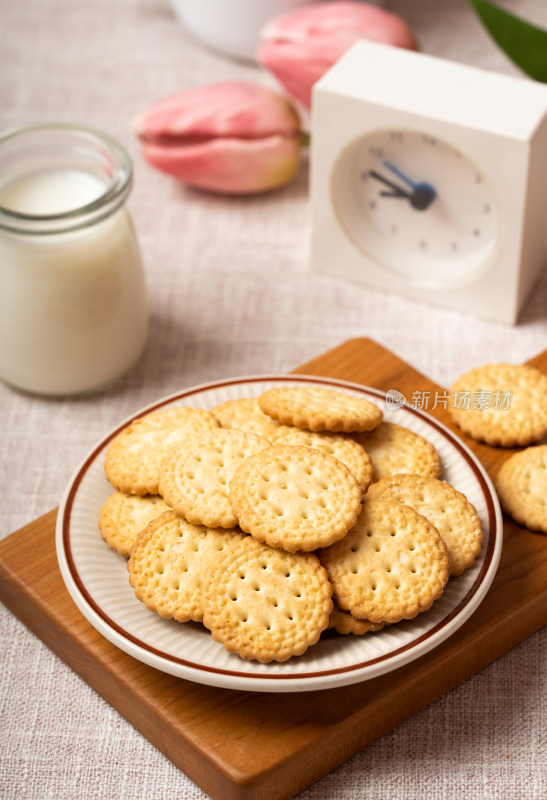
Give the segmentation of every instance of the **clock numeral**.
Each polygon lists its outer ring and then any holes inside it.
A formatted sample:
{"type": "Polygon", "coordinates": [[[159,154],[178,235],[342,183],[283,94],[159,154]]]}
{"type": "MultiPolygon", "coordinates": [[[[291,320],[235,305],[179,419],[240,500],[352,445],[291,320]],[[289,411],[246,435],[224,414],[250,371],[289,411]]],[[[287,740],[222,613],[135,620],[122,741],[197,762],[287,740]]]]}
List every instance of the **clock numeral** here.
{"type": "Polygon", "coordinates": [[[381,147],[372,145],[368,147],[369,154],[372,158],[383,161],[386,157],[385,150],[381,147]]]}
{"type": "Polygon", "coordinates": [[[418,247],[423,251],[427,250],[428,245],[427,241],[422,239],[418,243],[418,247]]]}
{"type": "Polygon", "coordinates": [[[488,203],[484,203],[483,206],[483,213],[486,214],[490,214],[491,212],[491,205],[488,203]]]}
{"type": "Polygon", "coordinates": [[[479,228],[475,228],[472,232],[473,237],[477,238],[481,236],[481,231],[479,228]]]}
{"type": "Polygon", "coordinates": [[[437,143],[437,141],[433,136],[423,135],[422,139],[424,144],[431,146],[435,146],[437,143]]]}
{"type": "Polygon", "coordinates": [[[390,233],[393,234],[397,234],[399,230],[399,229],[398,225],[394,224],[393,223],[390,227],[390,233]]]}
{"type": "Polygon", "coordinates": [[[391,131],[390,133],[390,137],[391,141],[399,143],[402,143],[404,140],[404,136],[402,132],[396,131],[391,131]]]}
{"type": "Polygon", "coordinates": [[[481,173],[477,172],[476,171],[474,178],[475,183],[477,184],[481,184],[483,181],[483,177],[481,173]]]}
{"type": "Polygon", "coordinates": [[[459,251],[459,246],[458,242],[454,241],[453,240],[450,244],[450,248],[451,252],[455,252],[454,253],[459,251]]]}

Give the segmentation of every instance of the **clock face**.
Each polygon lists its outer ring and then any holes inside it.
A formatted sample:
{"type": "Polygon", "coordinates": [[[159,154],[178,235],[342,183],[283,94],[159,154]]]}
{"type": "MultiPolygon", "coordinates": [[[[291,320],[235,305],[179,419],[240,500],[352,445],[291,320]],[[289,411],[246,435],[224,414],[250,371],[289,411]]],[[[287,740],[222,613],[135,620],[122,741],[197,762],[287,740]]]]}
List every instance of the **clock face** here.
{"type": "Polygon", "coordinates": [[[381,267],[409,281],[428,286],[460,285],[474,279],[489,267],[500,242],[500,221],[496,201],[485,175],[461,152],[439,138],[417,131],[388,129],[375,131],[355,141],[342,152],[334,167],[331,182],[332,201],[340,224],[354,244],[381,267]]]}

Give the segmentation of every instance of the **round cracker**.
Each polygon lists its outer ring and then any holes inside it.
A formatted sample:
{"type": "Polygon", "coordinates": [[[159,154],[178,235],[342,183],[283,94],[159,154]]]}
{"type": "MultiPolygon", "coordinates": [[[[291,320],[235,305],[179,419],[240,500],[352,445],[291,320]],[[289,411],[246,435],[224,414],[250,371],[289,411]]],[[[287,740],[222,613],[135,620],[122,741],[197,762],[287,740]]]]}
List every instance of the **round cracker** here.
{"type": "Polygon", "coordinates": [[[496,446],[511,447],[529,445],[540,440],[547,432],[547,376],[531,366],[500,363],[474,368],[457,379],[451,388],[449,411],[452,420],[466,434],[475,440],[496,446]]]}
{"type": "Polygon", "coordinates": [[[185,439],[183,445],[169,453],[160,464],[159,492],[169,507],[191,522],[208,526],[230,528],[236,525],[237,521],[228,498],[228,485],[237,467],[251,455],[269,446],[269,443],[254,434],[235,429],[224,429],[219,427],[214,430],[195,434],[185,439]]]}
{"type": "Polygon", "coordinates": [[[547,534],[547,445],[539,445],[527,448],[510,456],[500,469],[495,479],[495,484],[503,509],[516,521],[532,531],[540,531],[547,534]]]}
{"type": "Polygon", "coordinates": [[[240,398],[227,401],[213,408],[211,412],[223,428],[235,428],[253,433],[273,443],[279,428],[282,428],[281,424],[264,413],[259,406],[257,398],[240,398]]]}
{"type": "Polygon", "coordinates": [[[472,566],[480,553],[483,539],[483,533],[480,520],[474,507],[463,494],[445,481],[412,474],[404,474],[382,479],[370,487],[365,500],[380,500],[399,503],[409,506],[421,515],[425,516],[438,531],[447,547],[449,562],[449,573],[453,576],[459,575],[472,566]]]}
{"type": "Polygon", "coordinates": [[[106,477],[115,488],[125,493],[141,495],[158,494],[158,480],[161,461],[170,449],[178,444],[190,433],[202,430],[212,430],[219,427],[219,423],[211,413],[198,408],[184,407],[175,407],[153,412],[135,420],[121,431],[110,443],[105,456],[105,469],[106,477]]]}
{"type": "Polygon", "coordinates": [[[405,619],[410,619],[427,610],[442,593],[448,578],[448,560],[447,549],[438,532],[427,519],[407,506],[372,500],[365,503],[357,523],[344,539],[321,551],[320,558],[327,571],[334,588],[334,600],[341,609],[350,612],[353,616],[375,622],[393,623],[405,619]]]}
{"type": "Polygon", "coordinates": [[[341,635],[347,635],[351,634],[360,636],[370,632],[375,632],[384,628],[384,623],[373,623],[368,620],[355,618],[351,613],[342,610],[334,605],[329,621],[329,628],[334,630],[341,635]]]}
{"type": "Polygon", "coordinates": [[[103,538],[110,548],[124,556],[129,556],[139,534],[151,521],[169,509],[160,496],[151,496],[129,495],[121,492],[115,492],[107,500],[101,508],[99,519],[99,528],[103,538]]]}
{"type": "Polygon", "coordinates": [[[355,523],[361,508],[361,491],[354,477],[346,466],[330,455],[306,446],[275,445],[251,456],[235,470],[229,486],[229,499],[240,527],[259,541],[291,552],[313,550],[341,539],[355,523]]]}
{"type": "Polygon", "coordinates": [[[383,412],[377,405],[362,397],[343,392],[322,387],[298,386],[284,386],[270,389],[259,396],[258,401],[263,412],[284,424],[315,431],[348,432],[371,430],[381,422],[383,412]]]}
{"type": "Polygon", "coordinates": [[[282,662],[303,653],[318,640],[323,630],[327,628],[332,607],[332,588],[326,572],[315,555],[310,553],[292,554],[269,547],[247,537],[219,554],[211,561],[202,585],[203,621],[215,640],[222,643],[229,652],[238,654],[245,659],[254,659],[264,663],[275,661],[282,662]]]}
{"type": "Polygon", "coordinates": [[[201,584],[212,557],[236,540],[243,539],[243,533],[233,529],[229,531],[196,526],[177,516],[172,511],[168,511],[153,521],[139,535],[128,562],[129,582],[135,591],[136,597],[144,603],[147,608],[165,618],[173,618],[181,622],[192,620],[201,622],[203,615],[201,604],[201,584]]]}
{"type": "Polygon", "coordinates": [[[370,458],[362,446],[352,438],[345,435],[322,432],[314,432],[287,426],[280,426],[275,442],[276,444],[295,445],[307,446],[324,452],[334,457],[346,465],[356,479],[362,491],[366,491],[372,480],[373,470],[370,458]]]}
{"type": "Polygon", "coordinates": [[[433,444],[420,435],[403,426],[389,422],[382,422],[376,429],[369,433],[362,433],[355,436],[356,441],[364,447],[372,462],[374,481],[397,474],[408,473],[418,474],[438,478],[442,471],[441,459],[433,444]]]}

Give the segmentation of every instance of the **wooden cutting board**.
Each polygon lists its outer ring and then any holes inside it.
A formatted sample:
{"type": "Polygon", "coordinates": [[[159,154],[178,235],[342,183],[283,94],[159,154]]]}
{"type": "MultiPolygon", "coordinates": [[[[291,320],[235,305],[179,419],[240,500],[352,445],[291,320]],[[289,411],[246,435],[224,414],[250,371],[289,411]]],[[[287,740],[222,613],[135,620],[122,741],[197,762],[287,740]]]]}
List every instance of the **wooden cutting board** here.
{"type": "MultiPolygon", "coordinates": [[[[180,680],[142,664],[107,641],[81,615],[66,590],[57,565],[54,538],[56,514],[54,510],[0,542],[0,599],[48,646],[214,800],[283,800],[290,798],[547,623],[547,536],[530,532],[505,519],[503,554],[494,583],[475,615],[445,643],[418,660],[394,672],[357,685],[323,691],[282,694],[246,692],[214,688],[180,680]]],[[[443,391],[379,344],[367,339],[351,340],[294,371],[348,380],[385,390],[397,389],[409,399],[416,393],[443,391]]],[[[463,437],[492,476],[512,451],[490,448],[463,437]]],[[[440,405],[429,412],[453,429],[446,411],[440,405]]],[[[529,362],[547,374],[547,351],[529,362]]]]}

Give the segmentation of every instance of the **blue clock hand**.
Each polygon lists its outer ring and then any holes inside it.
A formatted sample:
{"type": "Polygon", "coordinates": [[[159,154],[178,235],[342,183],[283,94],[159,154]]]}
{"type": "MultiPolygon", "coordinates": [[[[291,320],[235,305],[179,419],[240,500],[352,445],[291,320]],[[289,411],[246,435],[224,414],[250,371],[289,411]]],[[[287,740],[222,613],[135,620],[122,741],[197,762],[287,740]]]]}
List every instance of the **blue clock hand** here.
{"type": "Polygon", "coordinates": [[[436,197],[436,191],[430,184],[424,183],[417,183],[413,181],[397,167],[387,160],[383,160],[383,165],[411,188],[413,193],[410,199],[411,205],[418,210],[425,210],[433,201],[436,197]]]}
{"type": "Polygon", "coordinates": [[[404,173],[398,168],[390,162],[384,159],[383,165],[407,184],[410,188],[414,190],[416,188],[417,184],[413,181],[404,173]]]}

